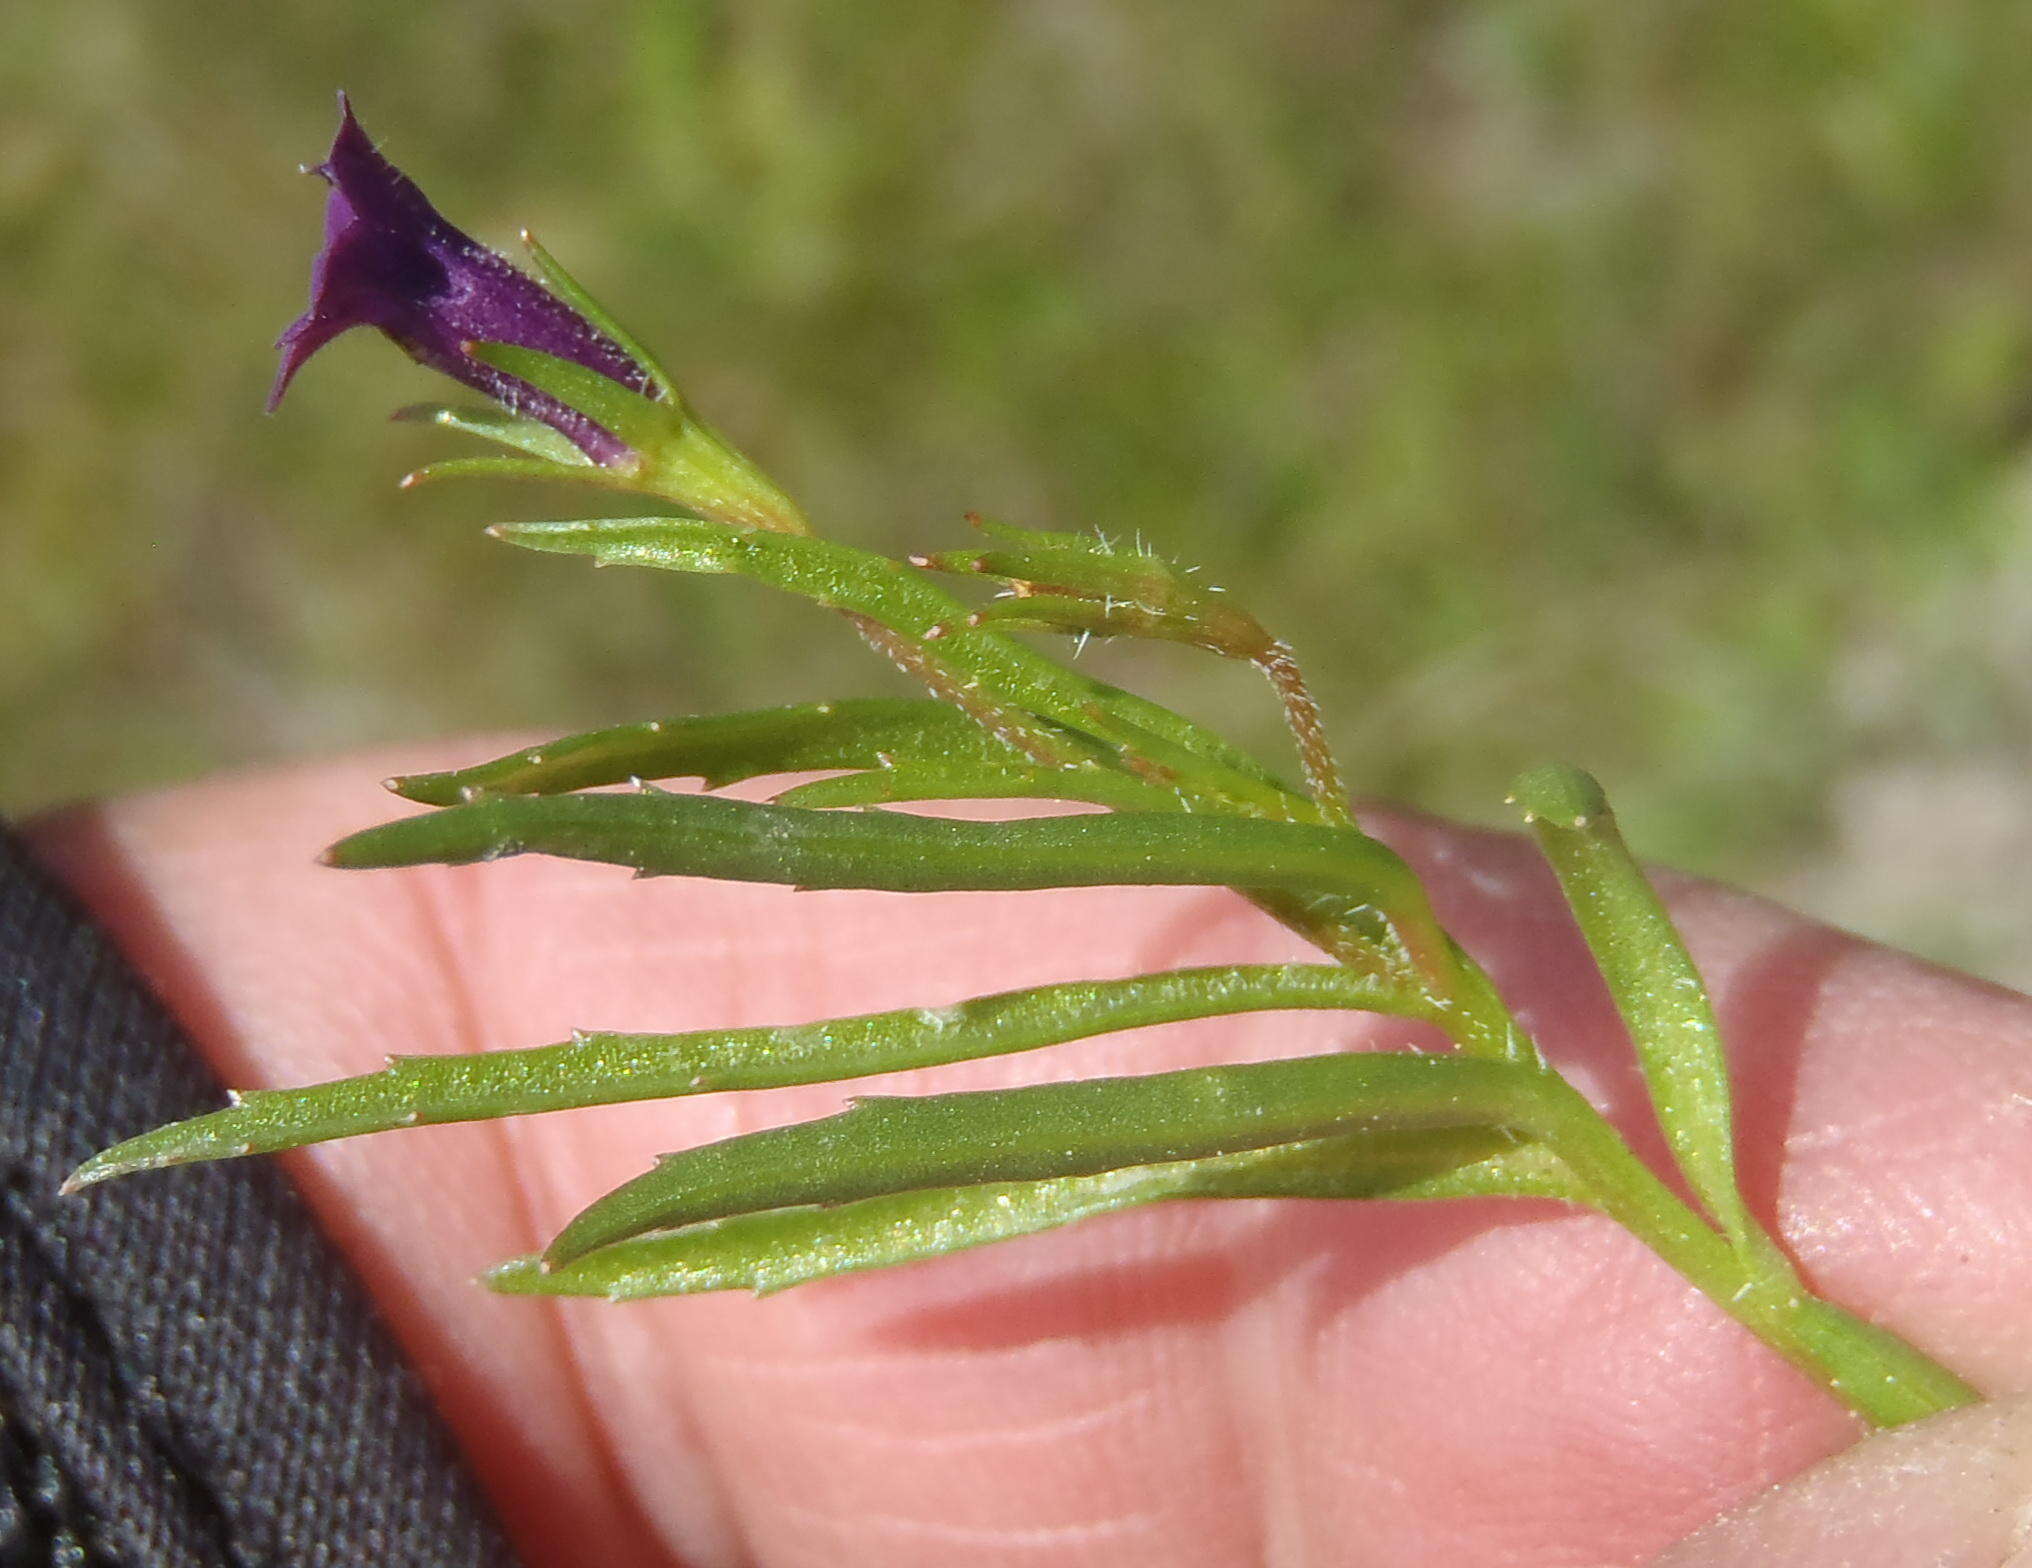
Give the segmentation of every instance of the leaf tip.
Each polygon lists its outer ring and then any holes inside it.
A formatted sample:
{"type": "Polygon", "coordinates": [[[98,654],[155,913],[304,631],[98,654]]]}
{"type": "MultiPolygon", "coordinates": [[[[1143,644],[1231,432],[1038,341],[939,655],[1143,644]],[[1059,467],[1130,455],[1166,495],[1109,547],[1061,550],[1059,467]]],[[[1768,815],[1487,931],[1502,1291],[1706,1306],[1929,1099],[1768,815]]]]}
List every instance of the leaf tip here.
{"type": "Polygon", "coordinates": [[[100,1156],[93,1156],[74,1170],[64,1179],[59,1188],[59,1196],[72,1196],[119,1173],[115,1170],[102,1167],[100,1156]]]}
{"type": "Polygon", "coordinates": [[[122,1154],[130,1145],[120,1144],[92,1155],[65,1177],[58,1190],[61,1196],[72,1196],[92,1187],[127,1175],[187,1162],[174,1156],[122,1154]]]}
{"type": "Polygon", "coordinates": [[[475,1282],[484,1288],[496,1293],[522,1295],[540,1293],[540,1286],[537,1282],[542,1272],[538,1258],[526,1254],[507,1259],[484,1269],[475,1278],[475,1282]]]}
{"type": "Polygon", "coordinates": [[[1599,782],[1584,770],[1564,764],[1549,764],[1527,771],[1514,782],[1507,801],[1520,808],[1526,823],[1542,821],[1582,832],[1610,813],[1606,797],[1599,782]]]}

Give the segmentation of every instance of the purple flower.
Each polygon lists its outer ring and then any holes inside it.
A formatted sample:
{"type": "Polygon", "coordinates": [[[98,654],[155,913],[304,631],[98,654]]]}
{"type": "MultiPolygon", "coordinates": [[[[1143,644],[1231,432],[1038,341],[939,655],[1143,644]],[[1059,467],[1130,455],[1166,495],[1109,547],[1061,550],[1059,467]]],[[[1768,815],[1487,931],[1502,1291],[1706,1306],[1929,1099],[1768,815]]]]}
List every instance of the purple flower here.
{"type": "Polygon", "coordinates": [[[314,260],[310,307],[278,340],[282,360],[268,406],[275,409],[301,365],[333,338],[356,326],[376,327],[416,360],[485,393],[510,411],[548,423],[601,466],[627,465],[636,454],[618,435],[556,398],[473,357],[474,343],[506,343],[568,359],[637,393],[651,394],[651,376],[620,345],[528,276],[445,220],[416,186],[376,150],[341,94],[342,122],[326,161],[312,170],[330,183],[323,248],[314,260]]]}

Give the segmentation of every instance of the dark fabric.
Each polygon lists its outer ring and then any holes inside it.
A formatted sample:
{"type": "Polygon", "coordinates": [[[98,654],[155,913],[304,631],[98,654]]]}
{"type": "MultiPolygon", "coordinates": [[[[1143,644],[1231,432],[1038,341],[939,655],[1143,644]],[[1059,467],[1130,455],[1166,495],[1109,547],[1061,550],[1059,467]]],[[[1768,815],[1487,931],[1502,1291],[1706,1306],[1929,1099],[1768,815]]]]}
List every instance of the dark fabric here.
{"type": "Polygon", "coordinates": [[[120,1137],[224,1103],[220,1092],[166,1013],[87,918],[0,827],[0,1402],[0,1568],[309,1568],[509,1568],[514,1559],[439,1421],[357,1284],[277,1170],[251,1160],[125,1179],[64,1199],[57,1185],[82,1158],[120,1137]]]}

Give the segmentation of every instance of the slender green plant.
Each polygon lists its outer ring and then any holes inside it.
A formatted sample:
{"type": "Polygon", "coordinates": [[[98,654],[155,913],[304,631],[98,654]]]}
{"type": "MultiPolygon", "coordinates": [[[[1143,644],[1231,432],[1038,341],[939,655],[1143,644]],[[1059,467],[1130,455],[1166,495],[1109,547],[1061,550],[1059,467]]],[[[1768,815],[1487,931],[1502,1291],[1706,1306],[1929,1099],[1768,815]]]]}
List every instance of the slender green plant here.
{"type": "Polygon", "coordinates": [[[1592,778],[1566,767],[1531,772],[1513,794],[1561,884],[1625,1023],[1687,1202],[1549,1064],[1472,957],[1443,929],[1409,866],[1359,827],[1293,652],[1239,604],[1146,548],[977,520],[975,544],[900,561],[815,535],[802,510],[688,406],[666,372],[533,240],[533,278],[455,229],[375,150],[348,109],[322,174],[333,186],[310,310],[284,335],[277,398],[305,359],[342,330],[368,324],[495,404],[403,411],[506,447],[512,455],[440,461],[404,482],[479,475],[588,484],[661,503],[662,514],[496,526],[494,536],[527,548],[667,571],[747,576],[831,609],[926,690],[919,700],[842,700],[729,715],[675,717],[572,736],[466,769],[389,780],[396,794],[437,809],[353,834],[326,854],[340,868],[457,864],[533,852],[628,866],[638,873],[900,891],[1134,884],[1229,885],[1308,940],[1327,962],[1209,967],[1010,991],[949,1005],[771,1027],[651,1035],[584,1031],[563,1042],[479,1056],[393,1057],[380,1073],[234,1098],[228,1108],[142,1134],[86,1161],[71,1188],[146,1169],[281,1150],[360,1133],[650,1098],[840,1080],[1003,1053],[1154,1023],[1275,1009],[1351,1009],[1418,1019],[1451,1037],[1454,1052],[1338,1054],[975,1093],[863,1098],[839,1115],[676,1152],[579,1213],[540,1255],[507,1261],[486,1277],[499,1292],[632,1298],[734,1288],[760,1291],[934,1256],[1169,1199],[1551,1197],[1614,1217],[1755,1334],[1872,1422],[1895,1424],[1973,1400],[1971,1388],[1902,1341],[1814,1295],[1739,1191],[1726,1061],[1704,985],[1592,778]],[[1306,782],[1296,789],[1203,726],[1041,655],[1011,632],[1182,642],[1261,669],[1289,724],[1306,782]],[[963,797],[1088,801],[1103,813],[986,823],[845,808],[963,797]],[[713,786],[795,770],[830,772],[760,803],[655,787],[685,777],[713,786]],[[949,591],[947,580],[1000,588],[985,604],[949,591]]]}

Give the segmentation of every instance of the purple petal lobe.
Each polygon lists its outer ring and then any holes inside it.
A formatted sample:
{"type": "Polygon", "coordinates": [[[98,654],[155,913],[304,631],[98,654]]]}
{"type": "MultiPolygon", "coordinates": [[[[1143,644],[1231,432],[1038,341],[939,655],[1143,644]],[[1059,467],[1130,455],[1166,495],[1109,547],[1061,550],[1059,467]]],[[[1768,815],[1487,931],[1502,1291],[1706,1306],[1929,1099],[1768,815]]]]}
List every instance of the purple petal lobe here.
{"type": "Polygon", "coordinates": [[[649,376],[624,350],[542,286],[442,218],[418,187],[378,152],[341,94],[342,122],[326,161],[314,170],[332,186],[325,214],[325,242],[313,264],[310,308],[277,341],[282,356],[268,407],[276,407],[301,365],[333,338],[359,325],[379,329],[420,362],[475,388],[508,408],[556,428],[600,464],[623,463],[633,452],[606,428],[537,389],[472,358],[465,345],[476,342],[506,342],[574,361],[637,392],[648,392],[649,376]]]}

